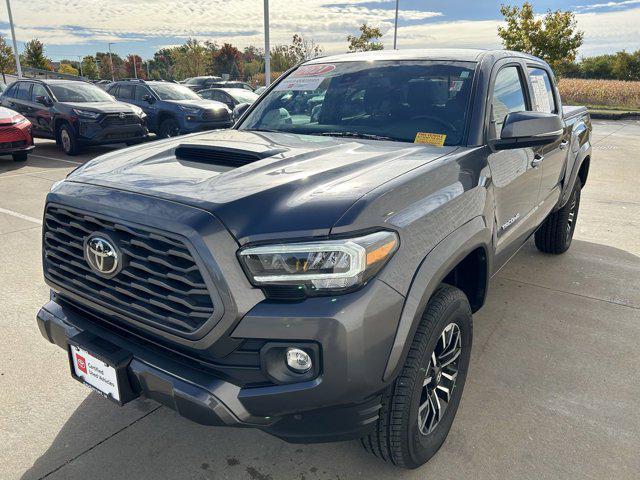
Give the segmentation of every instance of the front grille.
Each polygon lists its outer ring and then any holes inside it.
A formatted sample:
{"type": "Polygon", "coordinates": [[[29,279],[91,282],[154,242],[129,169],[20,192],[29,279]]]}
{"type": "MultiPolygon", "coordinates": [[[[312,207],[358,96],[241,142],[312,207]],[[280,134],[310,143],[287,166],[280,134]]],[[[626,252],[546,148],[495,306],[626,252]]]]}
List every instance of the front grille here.
{"type": "Polygon", "coordinates": [[[203,114],[203,119],[207,121],[227,121],[231,122],[231,118],[230,113],[226,110],[219,109],[215,110],[205,110],[203,114]]]}
{"type": "Polygon", "coordinates": [[[141,119],[136,115],[132,114],[126,115],[122,118],[117,114],[107,114],[100,124],[104,127],[106,127],[141,124],[141,119]]]}
{"type": "Polygon", "coordinates": [[[22,141],[4,142],[0,142],[0,150],[5,150],[9,149],[20,148],[26,146],[26,141],[24,140],[20,140],[22,141]]]}
{"type": "Polygon", "coordinates": [[[43,231],[44,265],[45,276],[54,283],[90,302],[112,310],[122,316],[178,334],[189,334],[201,327],[214,313],[214,305],[206,284],[195,260],[183,241],[170,235],[156,233],[145,228],[112,221],[95,214],[89,214],[65,207],[51,205],[46,208],[43,231]],[[124,256],[122,269],[112,278],[105,278],[92,270],[84,257],[84,240],[95,232],[105,233],[113,239],[124,256]]]}

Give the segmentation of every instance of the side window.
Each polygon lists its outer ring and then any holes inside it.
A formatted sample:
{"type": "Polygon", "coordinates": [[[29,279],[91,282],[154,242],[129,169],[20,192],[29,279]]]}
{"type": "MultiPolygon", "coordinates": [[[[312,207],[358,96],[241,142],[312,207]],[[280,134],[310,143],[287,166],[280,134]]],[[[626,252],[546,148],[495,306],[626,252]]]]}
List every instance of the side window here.
{"type": "Polygon", "coordinates": [[[10,85],[6,91],[4,92],[4,96],[8,98],[14,98],[16,97],[17,89],[18,86],[17,83],[13,83],[15,84],[10,85]]]}
{"type": "Polygon", "coordinates": [[[49,95],[45,88],[42,85],[38,84],[34,84],[32,90],[31,100],[32,102],[36,102],[36,98],[39,96],[47,96],[49,95]]]}
{"type": "Polygon", "coordinates": [[[27,82],[20,82],[18,86],[18,89],[17,93],[16,98],[20,100],[24,100],[29,101],[31,97],[30,94],[31,87],[31,83],[27,82]]]}
{"type": "Polygon", "coordinates": [[[140,101],[144,101],[143,97],[146,95],[150,95],[150,91],[145,87],[139,85],[135,87],[135,100],[140,101]]]}
{"type": "Polygon", "coordinates": [[[118,98],[125,100],[134,98],[134,85],[128,84],[119,84],[118,98]]]}
{"type": "Polygon", "coordinates": [[[529,73],[533,91],[533,110],[536,111],[550,113],[556,113],[558,111],[554,96],[551,80],[547,71],[545,69],[529,67],[529,73]]]}
{"type": "Polygon", "coordinates": [[[513,66],[509,66],[500,70],[497,75],[493,89],[491,118],[492,128],[492,138],[499,138],[505,118],[508,113],[526,111],[526,99],[522,82],[519,72],[519,67],[513,66]]]}

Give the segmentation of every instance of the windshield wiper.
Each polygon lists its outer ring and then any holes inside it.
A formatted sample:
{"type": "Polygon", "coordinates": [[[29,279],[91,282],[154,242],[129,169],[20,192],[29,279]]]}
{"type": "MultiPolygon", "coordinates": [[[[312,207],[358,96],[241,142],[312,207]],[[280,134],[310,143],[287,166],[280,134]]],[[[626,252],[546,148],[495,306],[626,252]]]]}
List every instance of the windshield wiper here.
{"type": "Polygon", "coordinates": [[[363,133],[346,131],[347,132],[323,132],[319,135],[326,136],[340,137],[353,138],[357,138],[375,140],[379,140],[400,141],[396,139],[391,137],[372,134],[363,133]]]}

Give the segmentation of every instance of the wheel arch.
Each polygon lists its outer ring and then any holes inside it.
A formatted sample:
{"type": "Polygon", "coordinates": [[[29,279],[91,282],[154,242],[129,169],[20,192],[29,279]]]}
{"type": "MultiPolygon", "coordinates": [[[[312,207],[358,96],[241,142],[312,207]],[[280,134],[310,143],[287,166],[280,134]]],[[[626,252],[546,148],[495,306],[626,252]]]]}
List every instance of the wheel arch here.
{"type": "Polygon", "coordinates": [[[418,266],[405,301],[383,377],[383,381],[389,381],[397,376],[409,351],[411,342],[429,300],[439,285],[445,282],[457,287],[465,293],[474,312],[483,305],[491,270],[492,256],[492,233],[482,217],[476,217],[450,234],[434,247],[418,266]],[[465,274],[474,273],[477,278],[473,279],[465,278],[465,274]]]}

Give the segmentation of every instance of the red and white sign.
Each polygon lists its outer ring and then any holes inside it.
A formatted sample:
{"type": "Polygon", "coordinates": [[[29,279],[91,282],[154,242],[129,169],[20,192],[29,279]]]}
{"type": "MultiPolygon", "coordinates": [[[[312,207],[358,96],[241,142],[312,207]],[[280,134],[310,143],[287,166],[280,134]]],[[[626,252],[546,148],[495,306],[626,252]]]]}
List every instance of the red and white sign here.
{"type": "Polygon", "coordinates": [[[308,65],[302,66],[295,71],[291,76],[296,77],[307,77],[324,75],[332,71],[336,68],[335,65],[327,64],[319,64],[315,65],[308,65]]]}
{"type": "Polygon", "coordinates": [[[92,388],[106,397],[110,395],[117,400],[120,401],[120,394],[118,388],[117,376],[115,368],[109,365],[92,355],[88,352],[74,345],[71,345],[71,355],[74,372],[76,376],[82,380],[92,388]]]}

